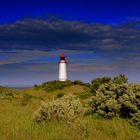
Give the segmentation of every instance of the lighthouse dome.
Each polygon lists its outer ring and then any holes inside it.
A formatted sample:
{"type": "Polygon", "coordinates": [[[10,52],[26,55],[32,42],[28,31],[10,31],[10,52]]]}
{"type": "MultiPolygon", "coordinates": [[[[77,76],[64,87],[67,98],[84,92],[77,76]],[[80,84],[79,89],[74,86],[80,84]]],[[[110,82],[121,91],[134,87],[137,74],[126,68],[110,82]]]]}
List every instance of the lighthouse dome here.
{"type": "Polygon", "coordinates": [[[61,53],[60,55],[60,59],[63,60],[65,60],[65,56],[64,53],[61,53]]]}

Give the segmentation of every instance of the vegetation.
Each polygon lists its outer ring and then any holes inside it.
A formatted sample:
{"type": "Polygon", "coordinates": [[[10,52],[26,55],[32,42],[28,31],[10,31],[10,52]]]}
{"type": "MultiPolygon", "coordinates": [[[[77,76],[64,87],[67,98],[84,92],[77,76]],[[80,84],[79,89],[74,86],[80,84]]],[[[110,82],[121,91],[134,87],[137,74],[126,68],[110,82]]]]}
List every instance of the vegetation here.
{"type": "Polygon", "coordinates": [[[91,87],[90,85],[91,92],[95,93],[96,91],[99,87],[100,86],[103,84],[107,83],[112,79],[109,77],[105,77],[101,78],[98,78],[91,81],[91,87]]]}
{"type": "Polygon", "coordinates": [[[57,94],[57,98],[63,97],[65,94],[62,92],[61,92],[57,94]]]}
{"type": "Polygon", "coordinates": [[[72,121],[73,121],[78,117],[79,117],[83,110],[82,105],[78,99],[76,99],[72,96],[65,96],[60,99],[57,99],[47,103],[43,102],[41,103],[41,107],[34,113],[34,117],[37,122],[41,122],[45,121],[46,122],[50,121],[55,120],[59,121],[62,120],[69,123],[72,121]]]}
{"type": "Polygon", "coordinates": [[[0,99],[9,99],[9,100],[13,98],[14,98],[15,91],[11,89],[3,87],[4,86],[0,86],[0,99]]]}
{"type": "Polygon", "coordinates": [[[91,81],[91,83],[84,83],[78,80],[74,81],[68,81],[64,82],[54,81],[47,82],[40,85],[35,85],[33,88],[29,89],[16,90],[3,87],[0,86],[0,140],[31,140],[29,139],[38,140],[46,139],[49,140],[94,140],[92,139],[101,140],[139,140],[140,138],[140,84],[128,84],[126,75],[120,75],[113,78],[107,77],[98,78],[91,81]]]}
{"type": "MultiPolygon", "coordinates": [[[[137,125],[140,129],[140,117],[138,117],[139,115],[138,116],[140,109],[140,85],[129,85],[127,82],[127,77],[126,79],[124,75],[118,75],[120,76],[116,77],[112,80],[111,79],[106,82],[106,79],[104,83],[104,78],[100,80],[101,83],[96,90],[96,91],[93,92],[93,96],[90,99],[90,106],[92,109],[92,111],[97,113],[106,118],[121,117],[128,119],[130,119],[135,123],[132,123],[137,125]]],[[[92,89],[95,85],[97,83],[92,83],[91,86],[91,92],[93,91],[92,89]]],[[[98,79],[97,82],[99,85],[99,81],[98,79]]]]}
{"type": "Polygon", "coordinates": [[[62,82],[55,80],[56,81],[51,81],[45,82],[40,85],[37,85],[33,86],[37,89],[42,88],[46,91],[49,92],[59,89],[63,89],[65,87],[72,85],[72,82],[69,80],[62,82]]]}
{"type": "Polygon", "coordinates": [[[61,82],[57,80],[53,80],[55,81],[50,81],[42,83],[41,85],[36,85],[35,83],[34,88],[37,89],[41,89],[39,88],[43,89],[48,92],[54,91],[60,89],[62,89],[69,86],[74,85],[79,85],[86,86],[87,84],[79,80],[71,81],[69,80],[65,81],[61,81],[61,82]]]}

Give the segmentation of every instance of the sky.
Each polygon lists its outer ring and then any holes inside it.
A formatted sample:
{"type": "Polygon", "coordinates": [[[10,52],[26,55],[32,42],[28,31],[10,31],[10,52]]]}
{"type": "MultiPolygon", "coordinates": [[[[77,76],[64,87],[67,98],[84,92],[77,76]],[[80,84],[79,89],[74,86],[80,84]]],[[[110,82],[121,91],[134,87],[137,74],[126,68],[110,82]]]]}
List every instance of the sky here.
{"type": "Polygon", "coordinates": [[[58,80],[58,65],[60,53],[65,53],[67,61],[68,79],[73,80],[81,80],[88,82],[98,77],[107,76],[115,76],[119,74],[124,74],[129,78],[129,82],[140,82],[140,7],[140,0],[11,0],[5,0],[0,2],[0,85],[15,86],[29,86],[52,80],[58,80]]]}

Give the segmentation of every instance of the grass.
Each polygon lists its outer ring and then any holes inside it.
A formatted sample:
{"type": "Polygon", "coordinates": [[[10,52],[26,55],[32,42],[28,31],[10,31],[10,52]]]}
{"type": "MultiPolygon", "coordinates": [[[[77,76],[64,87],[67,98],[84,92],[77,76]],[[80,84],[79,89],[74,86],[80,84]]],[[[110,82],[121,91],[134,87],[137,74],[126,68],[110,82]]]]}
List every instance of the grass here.
{"type": "Polygon", "coordinates": [[[65,122],[49,122],[46,124],[36,124],[33,120],[32,116],[34,111],[40,106],[40,102],[41,98],[47,101],[57,97],[55,96],[60,92],[62,92],[66,94],[75,93],[73,94],[78,94],[78,92],[82,92],[85,88],[81,86],[70,86],[72,87],[67,87],[62,90],[58,90],[53,92],[47,93],[45,91],[32,89],[22,90],[16,91],[15,99],[10,100],[6,99],[0,99],[0,140],[55,140],[139,140],[140,138],[140,130],[135,127],[132,126],[124,119],[117,118],[112,120],[108,120],[92,115],[82,117],[80,120],[85,126],[87,131],[83,131],[78,127],[77,123],[72,124],[72,126],[64,123],[65,122]],[[32,96],[28,103],[25,105],[20,104],[20,102],[19,98],[23,97],[22,93],[30,94],[32,96]]]}

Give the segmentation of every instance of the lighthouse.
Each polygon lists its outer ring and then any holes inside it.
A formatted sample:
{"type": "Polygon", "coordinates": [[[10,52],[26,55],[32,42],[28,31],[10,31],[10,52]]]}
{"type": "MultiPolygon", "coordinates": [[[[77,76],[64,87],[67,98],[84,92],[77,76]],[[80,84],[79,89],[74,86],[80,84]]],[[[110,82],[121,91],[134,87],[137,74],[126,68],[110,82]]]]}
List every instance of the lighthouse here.
{"type": "Polygon", "coordinates": [[[67,79],[67,73],[66,64],[67,64],[64,53],[63,52],[60,56],[59,67],[59,81],[66,81],[67,79]]]}

